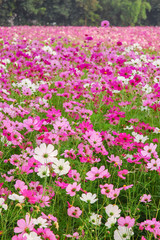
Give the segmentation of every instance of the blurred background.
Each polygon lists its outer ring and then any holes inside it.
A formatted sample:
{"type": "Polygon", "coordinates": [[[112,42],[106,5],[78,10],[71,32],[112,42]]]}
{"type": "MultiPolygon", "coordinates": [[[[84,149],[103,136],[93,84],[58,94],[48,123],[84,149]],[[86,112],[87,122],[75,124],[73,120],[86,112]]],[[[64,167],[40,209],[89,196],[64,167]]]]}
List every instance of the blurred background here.
{"type": "Polygon", "coordinates": [[[106,20],[110,22],[111,26],[160,26],[160,0],[0,0],[0,25],[3,26],[30,25],[35,25],[62,26],[60,25],[69,26],[100,26],[101,21],[106,20]]]}

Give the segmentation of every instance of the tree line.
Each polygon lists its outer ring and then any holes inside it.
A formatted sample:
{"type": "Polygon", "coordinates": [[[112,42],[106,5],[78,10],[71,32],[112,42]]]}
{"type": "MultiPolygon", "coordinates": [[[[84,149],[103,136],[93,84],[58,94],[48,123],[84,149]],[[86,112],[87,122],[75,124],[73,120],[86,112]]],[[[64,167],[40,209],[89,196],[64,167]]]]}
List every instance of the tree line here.
{"type": "Polygon", "coordinates": [[[116,26],[132,26],[139,25],[137,26],[146,25],[150,26],[152,25],[156,26],[160,25],[160,0],[0,0],[0,26],[25,25],[49,25],[80,26],[84,25],[89,26],[100,26],[101,21],[105,20],[109,21],[111,25],[116,26]]]}

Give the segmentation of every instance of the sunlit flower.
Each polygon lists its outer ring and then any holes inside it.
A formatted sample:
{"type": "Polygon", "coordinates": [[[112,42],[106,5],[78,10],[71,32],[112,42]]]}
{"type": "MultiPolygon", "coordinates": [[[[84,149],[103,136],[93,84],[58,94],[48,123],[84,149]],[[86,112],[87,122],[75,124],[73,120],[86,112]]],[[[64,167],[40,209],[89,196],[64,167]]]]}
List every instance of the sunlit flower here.
{"type": "Polygon", "coordinates": [[[32,156],[41,163],[43,164],[52,163],[56,160],[57,160],[56,155],[57,157],[58,151],[56,150],[54,150],[54,146],[50,144],[47,147],[45,143],[42,143],[40,146],[40,147],[35,148],[34,153],[35,151],[35,155],[32,156]]]}
{"type": "Polygon", "coordinates": [[[90,217],[89,222],[90,222],[94,225],[101,225],[101,222],[102,216],[95,213],[92,213],[90,217]]]}
{"type": "Polygon", "coordinates": [[[108,218],[106,224],[105,222],[105,226],[108,228],[112,228],[110,227],[114,226],[117,221],[117,219],[113,216],[108,218]]]}
{"type": "Polygon", "coordinates": [[[114,240],[125,240],[130,239],[130,237],[134,235],[132,228],[125,227],[123,226],[118,226],[118,229],[114,231],[114,240]]]}
{"type": "Polygon", "coordinates": [[[89,192],[85,194],[83,193],[81,197],[80,198],[81,200],[87,203],[91,203],[91,204],[95,203],[98,199],[96,197],[98,196],[95,194],[93,194],[89,192]]]}
{"type": "Polygon", "coordinates": [[[119,218],[120,216],[120,214],[121,210],[117,207],[119,206],[115,205],[110,204],[104,208],[106,209],[105,210],[108,216],[110,217],[119,218]]]}
{"type": "Polygon", "coordinates": [[[15,233],[27,233],[33,230],[34,226],[33,219],[30,219],[29,215],[26,215],[25,220],[23,219],[18,220],[17,223],[18,227],[15,227],[14,230],[15,233]]]}
{"type": "Polygon", "coordinates": [[[37,175],[41,177],[42,178],[46,177],[47,176],[48,177],[50,173],[49,168],[50,167],[46,166],[43,165],[39,167],[38,170],[37,175]]]}
{"type": "Polygon", "coordinates": [[[7,211],[8,205],[4,203],[5,201],[5,199],[4,198],[0,198],[0,213],[2,211],[2,207],[5,211],[6,209],[7,211]]]}
{"type": "Polygon", "coordinates": [[[59,175],[59,176],[64,175],[68,173],[70,169],[70,165],[69,161],[65,161],[64,159],[59,159],[58,161],[58,159],[54,161],[54,165],[53,163],[52,166],[54,170],[55,173],[59,175]]]}
{"type": "Polygon", "coordinates": [[[16,195],[18,194],[12,193],[14,194],[10,194],[8,197],[10,200],[17,201],[20,203],[23,203],[24,201],[24,196],[16,195]]]}

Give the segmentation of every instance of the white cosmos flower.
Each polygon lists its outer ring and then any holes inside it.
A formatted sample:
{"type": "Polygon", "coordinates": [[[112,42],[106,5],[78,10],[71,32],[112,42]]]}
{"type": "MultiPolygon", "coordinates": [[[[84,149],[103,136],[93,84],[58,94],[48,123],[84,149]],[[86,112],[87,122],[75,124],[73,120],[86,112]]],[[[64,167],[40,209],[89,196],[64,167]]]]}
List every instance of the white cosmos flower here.
{"type": "Polygon", "coordinates": [[[106,227],[109,228],[110,228],[116,223],[117,219],[116,218],[112,216],[113,217],[108,218],[106,223],[105,224],[106,227]]]}
{"type": "Polygon", "coordinates": [[[101,222],[102,216],[94,213],[92,213],[90,217],[89,222],[90,222],[95,225],[101,225],[101,222]]]}
{"type": "Polygon", "coordinates": [[[30,234],[26,233],[22,236],[24,236],[28,238],[25,240],[41,240],[43,239],[39,236],[38,236],[36,232],[31,232],[29,233],[30,234]]]}
{"type": "Polygon", "coordinates": [[[121,210],[117,207],[119,206],[115,205],[110,204],[104,208],[106,209],[105,210],[108,216],[110,217],[119,218],[120,216],[120,214],[121,210]]]}
{"type": "Polygon", "coordinates": [[[38,217],[37,219],[33,219],[33,221],[34,225],[38,225],[40,229],[41,228],[47,228],[48,226],[47,219],[43,219],[42,217],[38,217]]]}
{"type": "Polygon", "coordinates": [[[118,229],[114,231],[114,240],[126,240],[130,239],[130,237],[134,234],[132,230],[132,228],[130,228],[122,226],[118,226],[118,229]]]}
{"type": "Polygon", "coordinates": [[[2,208],[6,210],[7,210],[8,206],[8,205],[3,203],[5,202],[4,198],[0,198],[0,213],[2,209],[2,208]]]}
{"type": "Polygon", "coordinates": [[[20,196],[14,193],[10,195],[7,197],[11,200],[16,201],[16,199],[19,203],[23,203],[24,201],[24,196],[20,196]]]}
{"type": "Polygon", "coordinates": [[[89,192],[85,194],[83,193],[81,197],[80,198],[81,200],[87,203],[91,203],[91,204],[95,203],[98,199],[96,197],[98,196],[95,194],[93,194],[89,192]]]}
{"type": "Polygon", "coordinates": [[[148,141],[148,137],[146,136],[144,136],[135,132],[132,132],[132,135],[135,137],[134,142],[139,142],[137,143],[141,142],[144,143],[147,139],[148,141]]]}
{"type": "Polygon", "coordinates": [[[59,176],[64,175],[68,173],[70,169],[70,164],[67,160],[66,163],[64,159],[56,159],[52,165],[53,168],[55,173],[59,175],[59,176]]]}
{"type": "Polygon", "coordinates": [[[36,174],[42,178],[45,178],[43,177],[49,176],[50,170],[49,172],[49,167],[44,165],[40,166],[38,169],[38,173],[36,174]]]}
{"type": "Polygon", "coordinates": [[[50,144],[47,147],[45,143],[43,143],[39,146],[41,147],[36,147],[34,151],[35,153],[36,154],[32,156],[41,163],[44,164],[51,163],[49,162],[53,163],[56,159],[57,161],[56,155],[57,157],[58,151],[56,150],[54,150],[54,146],[50,144]]]}

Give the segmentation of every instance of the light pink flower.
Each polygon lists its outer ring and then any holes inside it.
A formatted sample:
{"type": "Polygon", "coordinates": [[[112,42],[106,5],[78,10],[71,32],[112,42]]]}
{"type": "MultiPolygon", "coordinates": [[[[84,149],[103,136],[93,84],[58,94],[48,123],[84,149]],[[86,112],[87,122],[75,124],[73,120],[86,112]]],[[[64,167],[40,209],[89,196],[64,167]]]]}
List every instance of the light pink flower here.
{"type": "Polygon", "coordinates": [[[151,195],[149,194],[150,195],[144,194],[140,197],[140,202],[142,202],[146,203],[151,201],[151,195]]]}
{"type": "Polygon", "coordinates": [[[102,178],[104,177],[109,178],[111,176],[108,171],[107,168],[105,171],[105,166],[102,166],[98,169],[97,167],[93,167],[92,166],[91,171],[87,172],[86,176],[87,175],[86,179],[89,180],[93,181],[98,178],[102,178]]]}
{"type": "Polygon", "coordinates": [[[145,146],[144,149],[145,150],[141,150],[141,154],[144,156],[152,157],[151,156],[151,154],[155,153],[155,152],[157,145],[156,143],[155,146],[152,142],[149,146],[145,146]]]}
{"type": "Polygon", "coordinates": [[[32,218],[30,219],[29,215],[26,215],[25,220],[23,219],[18,220],[17,223],[18,227],[15,227],[14,230],[15,233],[28,233],[33,230],[34,226],[34,224],[32,218]]]}
{"type": "Polygon", "coordinates": [[[160,166],[160,159],[158,158],[159,159],[154,160],[156,159],[151,159],[151,161],[147,163],[147,168],[153,171],[154,170],[158,170],[160,166]]]}
{"type": "Polygon", "coordinates": [[[130,216],[126,216],[124,219],[124,217],[120,217],[118,220],[119,227],[120,226],[129,227],[127,228],[133,227],[135,223],[135,219],[134,218],[130,218],[130,216]]]}
{"type": "Polygon", "coordinates": [[[75,218],[79,218],[82,213],[82,212],[79,207],[76,207],[72,206],[68,208],[67,212],[68,216],[75,217],[75,218]]]}
{"type": "Polygon", "coordinates": [[[67,194],[69,194],[71,196],[75,196],[76,195],[76,191],[79,191],[81,188],[81,184],[77,185],[77,182],[72,183],[74,184],[69,184],[66,188],[67,194]]]}

